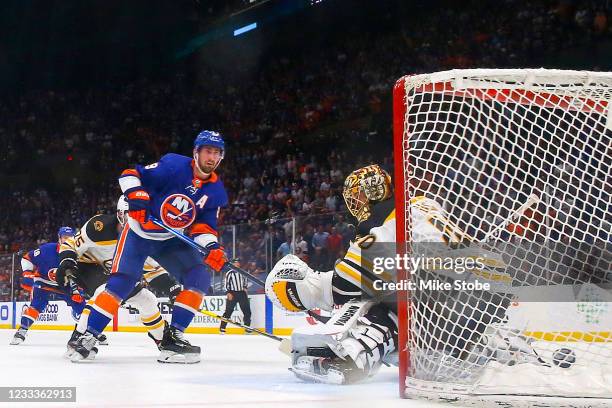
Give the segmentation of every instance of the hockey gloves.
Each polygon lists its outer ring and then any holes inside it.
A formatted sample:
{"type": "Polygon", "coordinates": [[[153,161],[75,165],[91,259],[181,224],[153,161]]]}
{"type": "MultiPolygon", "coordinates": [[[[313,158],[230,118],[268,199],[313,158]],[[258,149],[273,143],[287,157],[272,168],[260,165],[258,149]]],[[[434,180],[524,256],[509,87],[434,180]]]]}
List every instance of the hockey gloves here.
{"type": "Polygon", "coordinates": [[[142,224],[148,220],[148,210],[150,199],[149,195],[143,188],[137,188],[125,193],[129,208],[128,212],[129,216],[137,221],[142,224]]]}
{"type": "Polygon", "coordinates": [[[209,251],[208,255],[204,259],[204,263],[215,271],[219,273],[228,261],[228,259],[223,248],[217,243],[211,243],[206,247],[209,251]]]}
{"type": "Polygon", "coordinates": [[[75,277],[78,271],[78,267],[77,263],[74,259],[70,258],[66,258],[61,261],[59,266],[56,272],[56,280],[57,284],[61,287],[69,287],[71,284],[71,278],[75,277]]]}

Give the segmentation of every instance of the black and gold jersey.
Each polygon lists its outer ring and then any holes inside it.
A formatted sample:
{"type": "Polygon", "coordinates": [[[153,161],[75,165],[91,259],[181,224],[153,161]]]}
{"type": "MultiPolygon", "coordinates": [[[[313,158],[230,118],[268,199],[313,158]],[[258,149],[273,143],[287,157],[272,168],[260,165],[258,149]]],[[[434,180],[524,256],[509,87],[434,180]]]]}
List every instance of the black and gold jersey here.
{"type": "MultiPolygon", "coordinates": [[[[59,254],[60,260],[67,258],[71,258],[81,263],[89,263],[103,266],[106,272],[110,274],[110,271],[121,226],[114,214],[98,214],[88,220],[77,232],[74,237],[69,238],[65,243],[61,245],[59,254]]],[[[151,258],[147,258],[143,269],[145,279],[148,281],[166,272],[156,261],[151,258]]]]}

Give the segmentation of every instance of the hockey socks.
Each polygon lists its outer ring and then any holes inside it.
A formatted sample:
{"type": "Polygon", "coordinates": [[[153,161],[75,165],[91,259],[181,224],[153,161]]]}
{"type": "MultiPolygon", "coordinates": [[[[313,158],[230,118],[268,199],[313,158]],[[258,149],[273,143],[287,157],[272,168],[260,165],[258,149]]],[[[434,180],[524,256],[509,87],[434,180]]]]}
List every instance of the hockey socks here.
{"type": "Polygon", "coordinates": [[[156,343],[162,340],[163,336],[164,328],[164,321],[159,311],[151,316],[145,316],[141,315],[141,320],[146,329],[150,337],[156,341],[156,343]]]}
{"type": "Polygon", "coordinates": [[[39,311],[31,306],[26,309],[21,318],[20,327],[23,329],[28,330],[35,321],[37,320],[40,313],[39,311]]]}
{"type": "Polygon", "coordinates": [[[88,305],[86,310],[90,310],[88,318],[87,330],[97,336],[101,333],[116,313],[121,302],[120,299],[110,292],[106,290],[97,295],[92,305],[88,305]]]}
{"type": "Polygon", "coordinates": [[[189,326],[194,316],[200,309],[203,298],[203,293],[194,289],[185,289],[178,294],[174,303],[171,324],[171,326],[183,331],[189,326]]]}

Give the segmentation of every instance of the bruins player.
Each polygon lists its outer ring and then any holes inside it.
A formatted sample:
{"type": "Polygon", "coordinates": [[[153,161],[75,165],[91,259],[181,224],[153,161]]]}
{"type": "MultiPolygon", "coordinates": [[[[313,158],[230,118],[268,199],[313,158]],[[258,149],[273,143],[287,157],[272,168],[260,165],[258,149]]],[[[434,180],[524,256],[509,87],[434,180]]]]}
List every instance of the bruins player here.
{"type": "MultiPolygon", "coordinates": [[[[266,279],[266,294],[277,307],[292,312],[298,312],[319,308],[328,312],[340,307],[325,324],[297,328],[292,335],[292,372],[302,380],[338,384],[352,383],[374,375],[383,363],[397,363],[397,334],[398,328],[394,293],[384,292],[374,287],[377,280],[391,281],[395,279],[387,273],[377,274],[373,273],[373,260],[377,257],[395,258],[395,214],[390,175],[377,165],[370,165],[355,171],[348,176],[344,184],[343,195],[348,210],[358,221],[357,238],[351,243],[345,256],[330,272],[315,271],[294,255],[287,255],[276,264],[266,279]]],[[[509,303],[507,296],[492,294],[498,298],[467,305],[462,299],[440,298],[435,302],[447,302],[451,312],[444,317],[452,321],[465,320],[445,335],[444,344],[440,344],[438,329],[432,329],[427,333],[421,333],[428,358],[440,360],[442,352],[445,358],[456,360],[457,364],[473,363],[476,354],[491,356],[496,353],[498,360],[506,359],[510,340],[499,341],[499,336],[490,336],[481,343],[488,344],[488,351],[475,347],[489,325],[501,321],[509,303]],[[483,312],[483,307],[495,302],[500,305],[487,322],[481,322],[476,328],[471,312],[483,312]],[[472,328],[469,336],[464,333],[463,327],[472,328]],[[472,355],[465,355],[465,350],[473,350],[472,355]]],[[[465,240],[466,234],[448,220],[441,206],[435,201],[422,196],[411,199],[412,229],[412,242],[443,243],[440,247],[460,251],[444,244],[465,240]]],[[[496,280],[510,279],[508,275],[498,270],[506,265],[497,254],[479,252],[487,268],[495,271],[496,280]]],[[[416,272],[422,279],[444,277],[445,270],[422,270],[416,272]]],[[[530,353],[534,350],[520,338],[511,346],[530,353]]],[[[430,308],[431,302],[427,299],[417,299],[417,307],[430,308]]],[[[418,310],[419,315],[427,314],[425,310],[418,310]]],[[[463,256],[475,255],[464,251],[463,256]]]]}
{"type": "MultiPolygon", "coordinates": [[[[127,202],[122,195],[118,201],[116,215],[100,214],[93,217],[86,222],[76,234],[61,245],[59,254],[60,262],[57,272],[58,284],[69,285],[71,281],[80,286],[91,299],[96,292],[103,290],[108,279],[119,234],[126,222],[127,202]]],[[[166,324],[161,315],[157,303],[157,297],[146,287],[148,286],[160,291],[169,292],[171,302],[181,290],[180,285],[156,262],[149,257],[144,266],[144,279],[137,284],[125,303],[139,310],[141,320],[148,332],[148,336],[154,340],[158,347],[161,341],[166,324]]],[[[71,345],[78,336],[86,330],[90,305],[89,301],[68,344],[70,354],[71,345]]]]}
{"type": "Polygon", "coordinates": [[[374,289],[374,280],[381,279],[365,266],[369,263],[361,256],[393,256],[382,252],[386,250],[395,251],[395,217],[390,176],[377,165],[371,165],[355,171],[348,176],[344,185],[343,196],[350,213],[358,220],[357,237],[350,245],[345,257],[335,265],[334,270],[329,272],[316,272],[294,255],[286,255],[275,266],[266,278],[266,293],[276,306],[291,312],[298,312],[319,308],[326,311],[332,311],[336,305],[341,307],[326,324],[295,329],[292,335],[292,372],[302,380],[341,384],[355,382],[375,373],[384,360],[394,351],[397,340],[397,318],[393,306],[384,302],[367,300],[381,294],[374,289]],[[377,245],[380,243],[390,243],[394,245],[377,245]]]}

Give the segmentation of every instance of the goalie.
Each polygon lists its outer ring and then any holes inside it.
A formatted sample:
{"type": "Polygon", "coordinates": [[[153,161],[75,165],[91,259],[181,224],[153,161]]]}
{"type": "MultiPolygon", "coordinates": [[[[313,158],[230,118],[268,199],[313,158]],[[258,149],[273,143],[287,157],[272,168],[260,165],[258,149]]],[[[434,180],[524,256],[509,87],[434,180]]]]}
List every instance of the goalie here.
{"type": "MultiPolygon", "coordinates": [[[[374,281],[382,279],[392,281],[393,277],[384,273],[377,275],[372,271],[372,260],[377,257],[394,257],[396,253],[395,238],[395,214],[390,175],[377,165],[370,165],[352,172],[344,183],[343,196],[349,211],[358,220],[357,237],[350,245],[345,257],[336,264],[333,271],[325,272],[315,271],[294,255],[286,255],[275,266],[266,279],[266,294],[276,306],[290,312],[299,312],[318,308],[327,311],[340,307],[326,323],[295,329],[292,335],[292,371],[298,378],[309,381],[337,384],[353,383],[374,375],[382,364],[395,364],[397,360],[397,342],[398,326],[394,292],[383,293],[375,289],[374,281]]],[[[420,334],[427,359],[455,359],[458,365],[471,364],[484,364],[483,355],[510,364],[516,357],[510,351],[521,350],[525,355],[533,356],[533,350],[525,339],[515,333],[485,332],[504,318],[511,296],[504,293],[504,285],[486,301],[474,301],[460,297],[426,299],[417,305],[419,315],[442,305],[447,309],[443,316],[446,323],[420,334]],[[473,317],[475,312],[488,317],[479,321],[473,317]],[[489,311],[491,303],[498,305],[489,311]]],[[[411,199],[412,242],[439,243],[448,250],[457,251],[465,256],[466,250],[452,248],[448,242],[460,242],[466,235],[447,219],[441,206],[433,200],[421,196],[411,199]]],[[[499,256],[477,250],[489,272],[488,277],[492,282],[507,281],[511,277],[501,270],[505,265],[499,256]]],[[[435,274],[438,279],[445,278],[446,271],[418,270],[420,276],[435,274]]]]}

